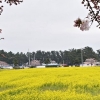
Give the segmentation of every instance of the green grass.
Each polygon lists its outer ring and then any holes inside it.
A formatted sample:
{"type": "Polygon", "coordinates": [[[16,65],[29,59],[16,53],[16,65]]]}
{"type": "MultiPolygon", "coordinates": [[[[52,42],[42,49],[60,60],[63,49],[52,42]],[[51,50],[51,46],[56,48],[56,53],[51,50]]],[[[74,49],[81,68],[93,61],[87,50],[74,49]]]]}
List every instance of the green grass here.
{"type": "Polygon", "coordinates": [[[100,68],[98,67],[81,68],[79,67],[75,68],[71,68],[67,67],[69,68],[47,68],[39,69],[33,68],[35,69],[29,69],[5,70],[1,69],[0,72],[0,100],[100,100],[100,68]]]}

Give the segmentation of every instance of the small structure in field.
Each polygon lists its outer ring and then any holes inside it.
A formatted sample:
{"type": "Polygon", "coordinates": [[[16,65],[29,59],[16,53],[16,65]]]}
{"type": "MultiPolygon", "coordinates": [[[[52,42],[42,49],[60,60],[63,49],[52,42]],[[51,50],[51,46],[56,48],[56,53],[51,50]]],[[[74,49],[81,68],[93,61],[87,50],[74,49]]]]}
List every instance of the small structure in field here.
{"type": "Polygon", "coordinates": [[[42,66],[49,67],[59,67],[59,65],[60,64],[56,63],[56,61],[50,61],[50,63],[46,64],[42,64],[42,66]]]}

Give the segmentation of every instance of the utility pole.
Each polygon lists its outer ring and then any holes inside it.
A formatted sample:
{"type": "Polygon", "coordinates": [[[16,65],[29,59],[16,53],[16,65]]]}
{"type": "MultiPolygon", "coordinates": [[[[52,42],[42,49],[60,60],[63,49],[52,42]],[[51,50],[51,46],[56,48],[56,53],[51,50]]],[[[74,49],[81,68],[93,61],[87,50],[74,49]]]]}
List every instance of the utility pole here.
{"type": "Polygon", "coordinates": [[[35,59],[35,52],[34,54],[34,61],[35,59]]]}
{"type": "Polygon", "coordinates": [[[63,67],[64,65],[64,58],[63,60],[63,67]]]}
{"type": "Polygon", "coordinates": [[[83,56],[82,47],[81,49],[81,61],[83,67],[83,56]]]}
{"type": "Polygon", "coordinates": [[[29,50],[28,48],[28,52],[29,60],[29,67],[30,65],[30,55],[29,50]]]}

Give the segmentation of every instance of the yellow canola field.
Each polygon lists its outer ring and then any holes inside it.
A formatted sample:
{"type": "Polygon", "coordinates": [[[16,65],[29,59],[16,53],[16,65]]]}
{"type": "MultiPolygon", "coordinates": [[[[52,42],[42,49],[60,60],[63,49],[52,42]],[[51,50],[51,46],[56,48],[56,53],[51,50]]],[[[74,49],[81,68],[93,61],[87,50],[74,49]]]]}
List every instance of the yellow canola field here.
{"type": "Polygon", "coordinates": [[[77,67],[71,68],[67,67],[69,68],[38,68],[29,69],[5,70],[0,70],[0,100],[100,100],[100,68],[98,67],[88,67],[83,68],[77,67]]]}

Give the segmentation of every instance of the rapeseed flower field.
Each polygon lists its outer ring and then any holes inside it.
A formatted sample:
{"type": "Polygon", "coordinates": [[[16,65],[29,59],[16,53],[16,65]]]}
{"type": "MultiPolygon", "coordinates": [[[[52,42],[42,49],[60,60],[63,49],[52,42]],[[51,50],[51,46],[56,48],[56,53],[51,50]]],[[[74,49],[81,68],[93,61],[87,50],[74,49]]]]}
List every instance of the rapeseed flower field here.
{"type": "Polygon", "coordinates": [[[42,68],[24,69],[20,69],[14,70],[16,69],[10,70],[0,70],[0,100],[100,100],[100,68],[98,67],[84,67],[86,68],[77,67],[71,68],[73,67],[69,67],[67,68],[42,68]]]}

